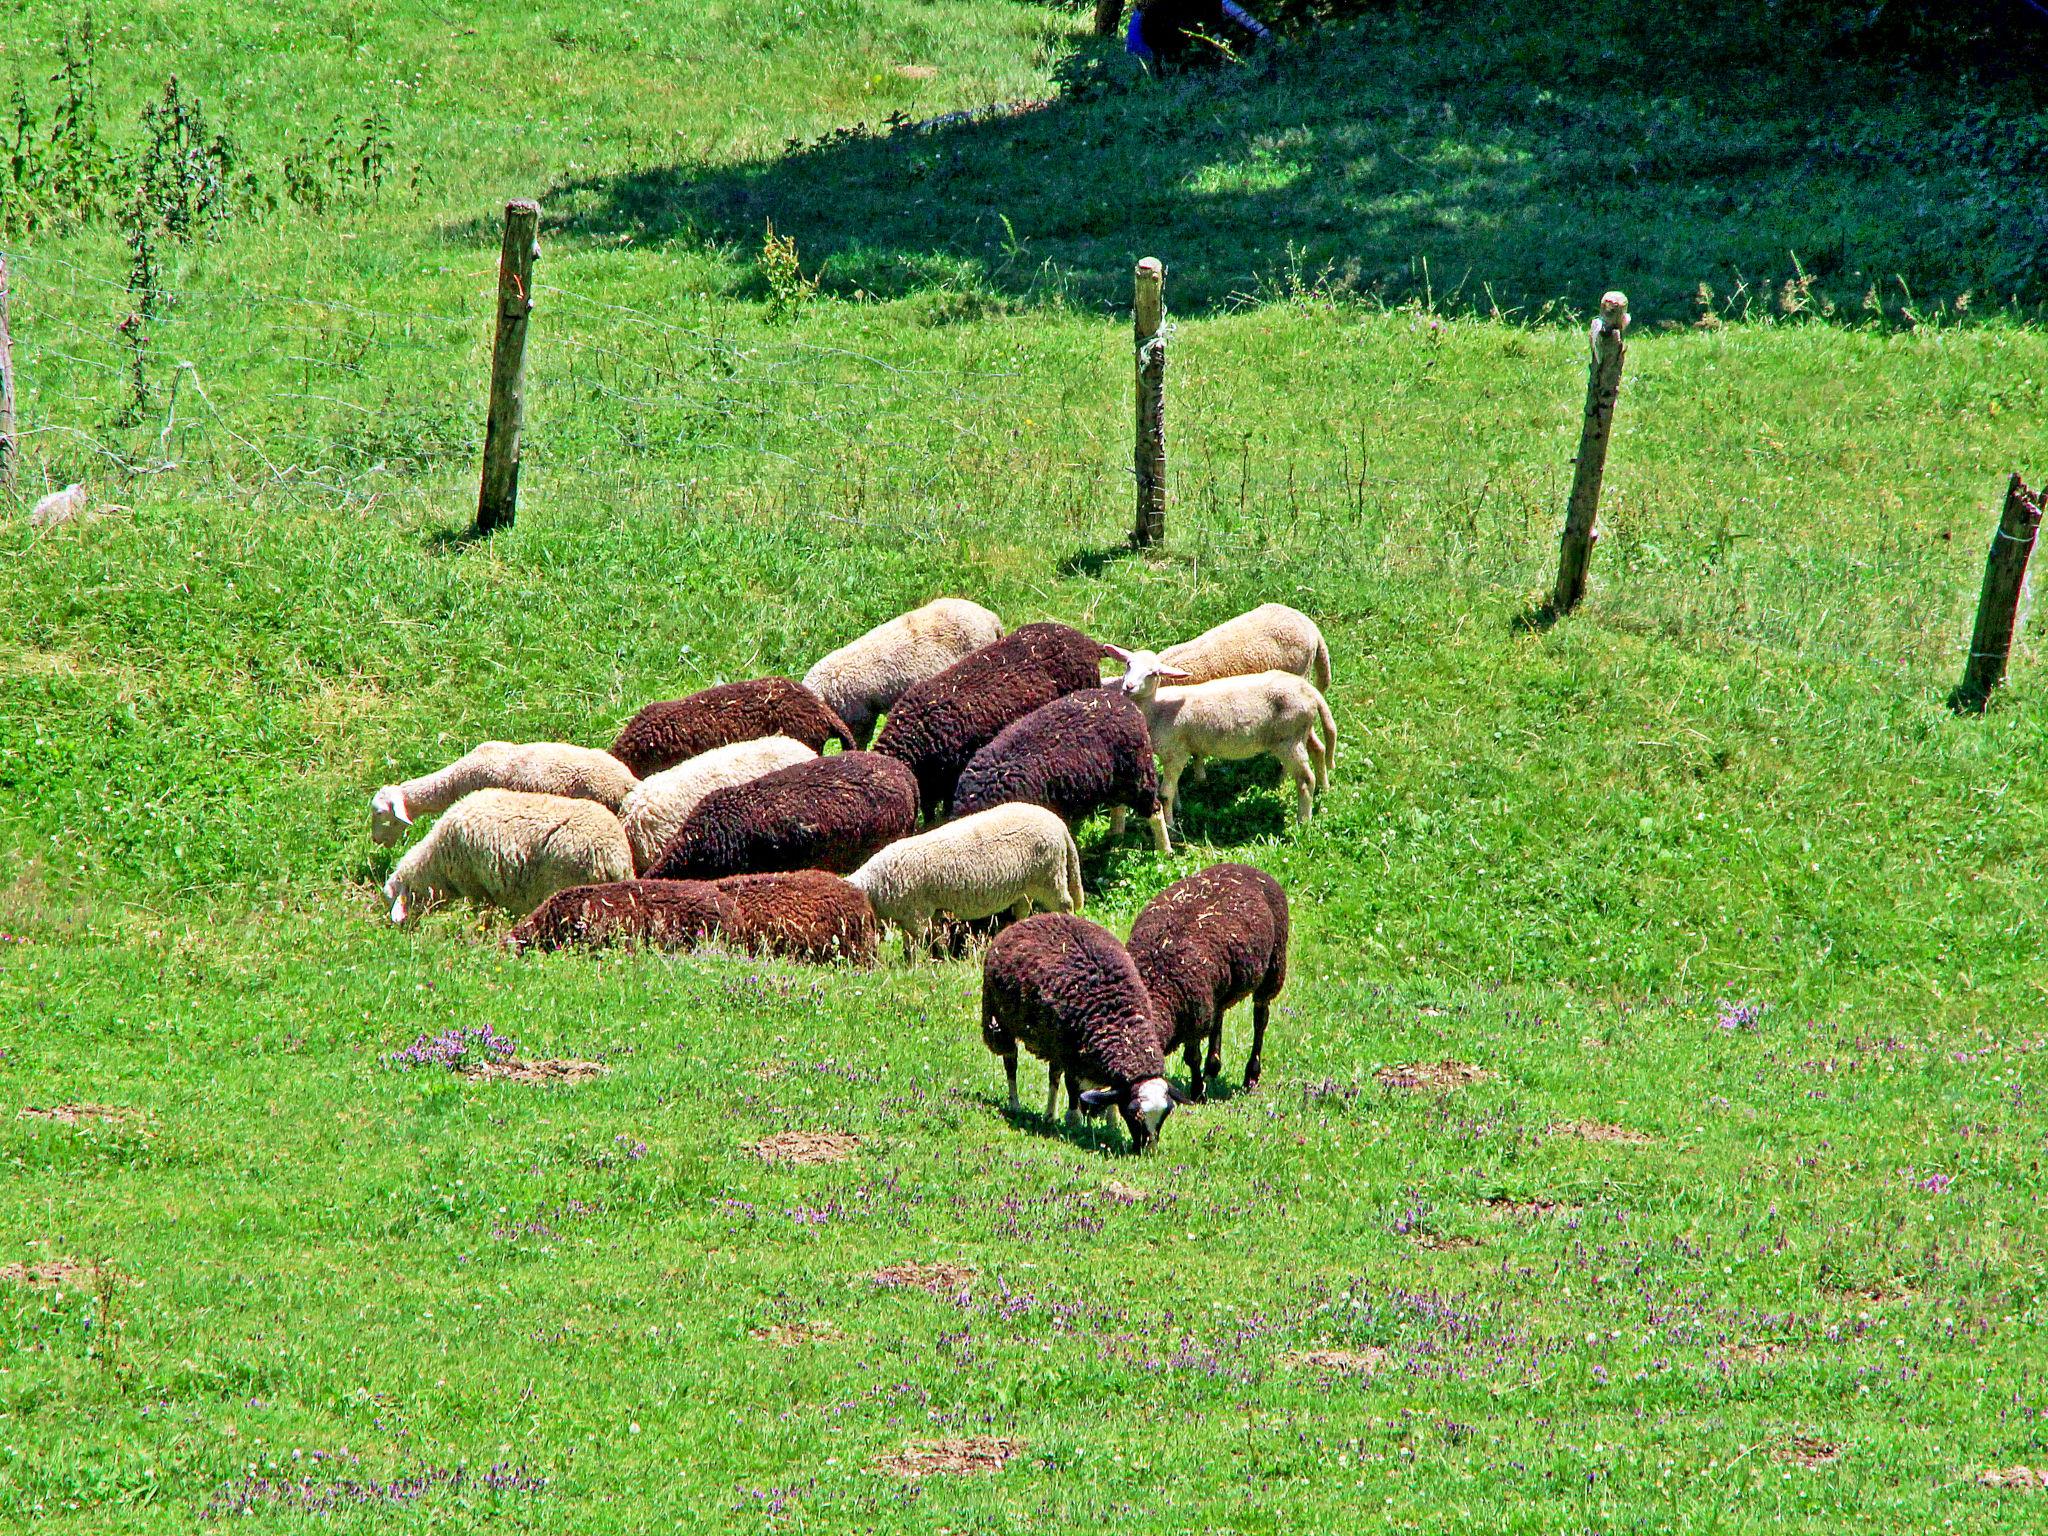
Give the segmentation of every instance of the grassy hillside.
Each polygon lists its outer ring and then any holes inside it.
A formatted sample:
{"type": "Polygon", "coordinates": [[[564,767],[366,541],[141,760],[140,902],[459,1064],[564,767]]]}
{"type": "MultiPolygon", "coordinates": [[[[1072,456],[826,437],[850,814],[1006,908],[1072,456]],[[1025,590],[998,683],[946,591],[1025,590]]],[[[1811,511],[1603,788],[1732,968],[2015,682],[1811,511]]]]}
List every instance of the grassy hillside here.
{"type": "MultiPolygon", "coordinates": [[[[154,240],[159,276],[136,290],[119,214],[7,236],[31,488],[87,477],[99,516],[40,534],[12,507],[0,537],[0,1266],[0,1508],[9,1527],[534,1530],[1462,1529],[2028,1530],[2044,1495],[1978,1483],[1983,1470],[2048,1464],[2042,1340],[2043,682],[2031,639],[1989,718],[1946,712],[2004,473],[2048,460],[2042,333],[1983,299],[2013,249],[1944,178],[1976,175],[1954,154],[1878,174],[1871,150],[1761,169],[1831,108],[1737,80],[1742,144],[1652,81],[1584,134],[1585,86],[1543,24],[1433,33],[1397,15],[1203,85],[1131,82],[1061,7],[976,0],[807,5],[255,7],[124,11],[98,54],[106,136],[119,142],[174,70],[259,179],[212,241],[154,240]],[[1294,829],[1272,765],[1220,769],[1186,796],[1183,850],[1082,829],[1090,914],[1119,930],[1170,880],[1223,857],[1271,869],[1294,898],[1296,948],[1258,1092],[1175,1113],[1155,1157],[1004,1110],[968,959],[830,972],[716,956],[504,957],[498,918],[447,910],[402,933],[380,921],[367,794],[492,736],[605,740],[640,702],[808,663],[869,624],[945,590],[1126,642],[1165,642],[1266,599],[1312,612],[1336,653],[1337,782],[1315,823],[1294,829]],[[547,201],[522,512],[514,529],[468,543],[499,201],[539,189],[547,201]],[[1515,624],[1550,572],[1584,380],[1584,333],[1558,316],[1612,282],[1640,294],[1588,606],[1541,635],[1515,624]],[[1127,553],[1129,351],[1115,299],[1147,249],[1173,263],[1172,501],[1164,550],[1127,553]],[[482,1081],[389,1060],[421,1034],[489,1025],[533,1056],[598,1059],[609,1073],[571,1086],[482,1081]],[[1544,240],[1561,199],[1663,142],[1682,196],[1577,206],[1573,239],[1544,240]],[[388,144],[381,186],[318,153],[328,206],[292,198],[281,166],[336,123],[388,144]],[[831,129],[1051,95],[1047,111],[879,141],[831,129]],[[1002,1442],[1003,1471],[910,1478],[892,1457],[977,1436],[1002,1442]],[[845,1162],[769,1164],[752,1144],[790,1130],[860,1137],[845,1162]],[[1739,267],[1773,295],[1696,327],[1688,295],[1739,267]],[[1839,263],[1781,300],[1795,241],[1833,217],[1839,263]],[[822,286],[804,299],[758,258],[769,217],[822,286]],[[122,320],[150,295],[140,390],[122,320]]],[[[40,102],[63,7],[4,45],[40,102]]]]}

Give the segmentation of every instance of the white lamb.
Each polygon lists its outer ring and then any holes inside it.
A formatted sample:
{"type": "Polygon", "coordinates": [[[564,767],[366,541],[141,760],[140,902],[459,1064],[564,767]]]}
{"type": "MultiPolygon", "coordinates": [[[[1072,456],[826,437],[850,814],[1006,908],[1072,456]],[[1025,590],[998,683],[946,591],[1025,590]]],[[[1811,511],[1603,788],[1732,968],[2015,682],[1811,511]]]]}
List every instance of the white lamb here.
{"type": "Polygon", "coordinates": [[[965,599],[941,598],[880,625],[816,662],[802,681],[828,703],[865,747],[876,721],[909,688],[1004,636],[1000,620],[992,611],[965,599]]]}
{"type": "Polygon", "coordinates": [[[775,735],[718,747],[645,778],[626,796],[620,811],[637,870],[644,871],[658,859],[698,803],[712,791],[752,780],[817,756],[809,747],[787,736],[775,735]]]}
{"type": "Polygon", "coordinates": [[[1158,653],[1161,663],[1186,673],[1189,684],[1276,670],[1303,676],[1325,693],[1330,686],[1331,664],[1329,649],[1316,623],[1306,615],[1284,604],[1267,603],[1158,653]]]}
{"type": "Polygon", "coordinates": [[[949,822],[881,849],[848,879],[866,894],[878,917],[903,929],[906,959],[928,937],[934,914],[943,912],[964,921],[1012,910],[1021,919],[1035,906],[1058,912],[1079,912],[1084,900],[1078,849],[1062,818],[1047,808],[1020,802],[1011,802],[949,822]]]}
{"type": "Polygon", "coordinates": [[[1325,697],[1301,676],[1278,670],[1187,685],[1162,687],[1159,681],[1184,675],[1154,653],[1116,651],[1127,667],[1119,686],[1140,705],[1145,714],[1159,768],[1161,800],[1169,826],[1174,820],[1179,780],[1189,760],[1198,756],[1237,761],[1269,754],[1279,760],[1298,788],[1297,820],[1311,819],[1315,792],[1327,789],[1336,741],[1334,720],[1325,697]]]}
{"type": "Polygon", "coordinates": [[[596,801],[492,788],[477,791],[460,799],[401,860],[383,886],[394,924],[439,902],[461,898],[524,916],[554,892],[575,885],[626,880],[633,875],[631,851],[621,822],[596,801]]]}
{"type": "Polygon", "coordinates": [[[513,743],[489,740],[439,771],[379,789],[373,797],[371,837],[378,845],[394,845],[417,817],[438,813],[473,791],[494,788],[596,801],[615,814],[639,780],[608,752],[559,742],[513,743]]]}

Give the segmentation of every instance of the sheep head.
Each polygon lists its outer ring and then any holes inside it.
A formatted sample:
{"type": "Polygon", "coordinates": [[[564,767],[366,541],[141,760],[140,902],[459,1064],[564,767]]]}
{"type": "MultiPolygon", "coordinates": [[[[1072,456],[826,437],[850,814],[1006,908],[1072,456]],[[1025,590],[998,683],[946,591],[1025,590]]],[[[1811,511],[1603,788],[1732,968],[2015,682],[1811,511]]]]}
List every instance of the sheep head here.
{"type": "Polygon", "coordinates": [[[1125,670],[1118,685],[1124,694],[1143,706],[1151,702],[1161,681],[1185,680],[1192,675],[1185,670],[1164,663],[1156,652],[1144,651],[1129,651],[1113,646],[1106,646],[1107,650],[1124,663],[1125,670]]]}
{"type": "Polygon", "coordinates": [[[1176,1105],[1187,1102],[1186,1095],[1162,1076],[1144,1079],[1125,1088],[1105,1088],[1086,1091],[1080,1095],[1081,1108],[1090,1115],[1100,1115],[1114,1105],[1122,1115],[1134,1152],[1145,1152],[1157,1143],[1164,1121],[1176,1105]]]}
{"type": "Polygon", "coordinates": [[[412,822],[402,787],[391,785],[379,789],[373,797],[371,834],[373,842],[384,847],[398,842],[404,828],[412,822]]]}

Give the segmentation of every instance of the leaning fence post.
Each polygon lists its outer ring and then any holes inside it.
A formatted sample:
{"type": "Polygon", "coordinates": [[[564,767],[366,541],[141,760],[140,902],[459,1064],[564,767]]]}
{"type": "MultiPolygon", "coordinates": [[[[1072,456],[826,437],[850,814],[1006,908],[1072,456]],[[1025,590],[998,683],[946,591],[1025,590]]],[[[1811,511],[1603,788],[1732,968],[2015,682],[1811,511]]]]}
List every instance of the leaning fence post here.
{"type": "Polygon", "coordinates": [[[1994,690],[2003,682],[2013,642],[2028,564],[2043,513],[2040,499],[2015,472],[2010,478],[2003,507],[1987,559],[1975,623],[1961,683],[1950,695],[1949,706],[1959,712],[1983,713],[1994,690]]]}
{"type": "Polygon", "coordinates": [[[1627,295],[1612,290],[1602,296],[1600,314],[1589,327],[1591,357],[1581,436],[1562,537],[1557,582],[1549,607],[1553,618],[1570,613],[1583,598],[1596,527],[1606,454],[1625,356],[1623,335],[1629,323],[1627,295]]]}
{"type": "Polygon", "coordinates": [[[1125,0],[1095,0],[1093,20],[1093,32],[1099,36],[1111,36],[1115,34],[1122,18],[1125,0]]]}
{"type": "Polygon", "coordinates": [[[532,304],[532,271],[537,255],[538,203],[520,198],[506,204],[485,444],[475,531],[481,535],[513,522],[516,512],[523,417],[525,342],[532,304]]]}
{"type": "Polygon", "coordinates": [[[6,258],[0,254],[0,494],[12,492],[17,482],[19,449],[16,431],[16,404],[9,321],[9,282],[6,258]]]}
{"type": "Polygon", "coordinates": [[[1136,518],[1131,542],[1140,548],[1158,542],[1165,534],[1166,465],[1163,390],[1166,362],[1163,292],[1164,268],[1159,259],[1148,257],[1138,261],[1135,272],[1134,333],[1136,367],[1136,427],[1134,457],[1136,489],[1136,518]]]}

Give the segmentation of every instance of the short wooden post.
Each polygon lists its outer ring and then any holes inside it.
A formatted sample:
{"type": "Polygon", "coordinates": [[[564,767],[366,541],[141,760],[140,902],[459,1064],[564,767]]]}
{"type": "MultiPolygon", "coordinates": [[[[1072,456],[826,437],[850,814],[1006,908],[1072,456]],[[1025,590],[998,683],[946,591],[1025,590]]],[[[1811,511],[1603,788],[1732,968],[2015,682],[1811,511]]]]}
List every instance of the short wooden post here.
{"type": "Polygon", "coordinates": [[[533,303],[532,272],[537,255],[538,203],[527,198],[507,203],[499,274],[497,316],[481,484],[475,530],[480,536],[513,522],[516,515],[524,397],[525,340],[533,303]]]}
{"type": "Polygon", "coordinates": [[[19,449],[16,431],[16,403],[9,320],[9,279],[6,258],[0,254],[0,494],[12,493],[17,483],[19,449]]]}
{"type": "Polygon", "coordinates": [[[1629,323],[1627,295],[1612,290],[1601,297],[1601,313],[1589,326],[1590,357],[1588,385],[1580,442],[1562,537],[1558,580],[1549,607],[1553,618],[1570,613],[1583,598],[1596,529],[1606,454],[1625,356],[1624,333],[1629,323]]]}
{"type": "Polygon", "coordinates": [[[1094,33],[1099,36],[1113,36],[1117,31],[1124,12],[1125,0],[1095,0],[1093,23],[1094,33]]]}
{"type": "Polygon", "coordinates": [[[1164,381],[1166,365],[1163,292],[1164,266],[1156,257],[1139,260],[1135,270],[1134,329],[1136,372],[1136,427],[1134,457],[1137,513],[1131,542],[1138,547],[1150,546],[1163,538],[1165,530],[1166,460],[1164,425],[1164,381]]]}
{"type": "Polygon", "coordinates": [[[2004,679],[2017,625],[2017,615],[2029,561],[2043,513],[2041,501],[2016,472],[2010,478],[2003,507],[1987,559],[1976,619],[1961,683],[1950,696],[1950,707],[1959,712],[1982,713],[1992,694],[2004,679]]]}

